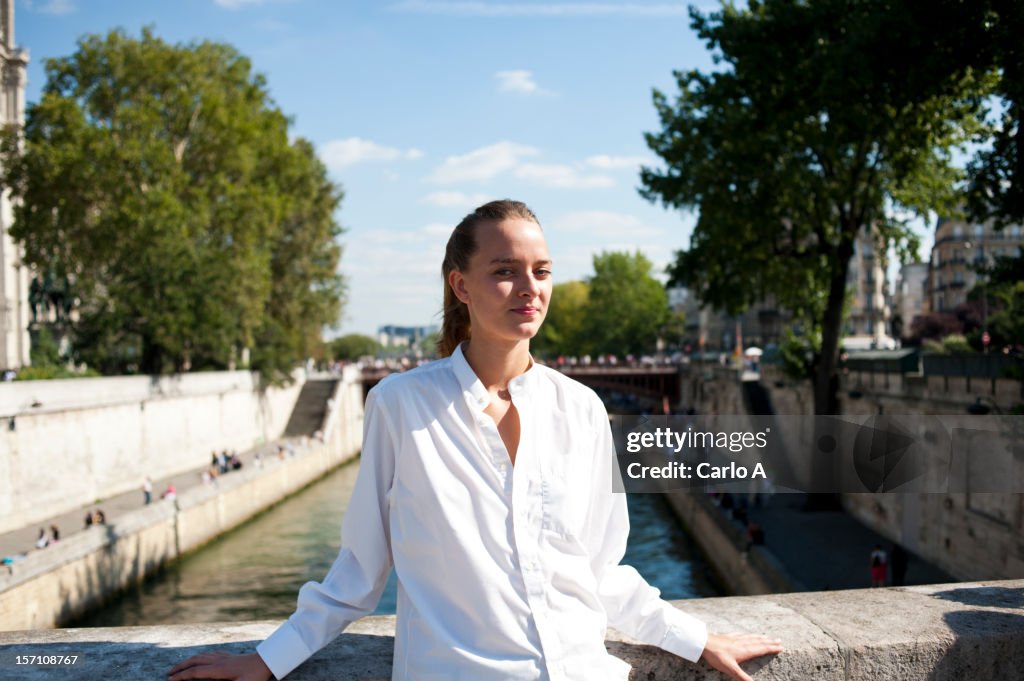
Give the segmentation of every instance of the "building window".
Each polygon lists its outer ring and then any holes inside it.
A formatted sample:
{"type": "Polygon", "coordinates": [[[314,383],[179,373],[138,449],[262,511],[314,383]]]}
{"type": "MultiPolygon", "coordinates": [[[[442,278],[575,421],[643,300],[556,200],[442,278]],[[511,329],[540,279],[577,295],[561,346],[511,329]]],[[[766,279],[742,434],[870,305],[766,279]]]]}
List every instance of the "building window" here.
{"type": "Polygon", "coordinates": [[[984,229],[983,225],[978,224],[974,226],[974,235],[976,239],[980,241],[984,236],[984,229]]]}
{"type": "Polygon", "coordinates": [[[958,240],[962,239],[963,235],[963,229],[960,225],[956,225],[953,229],[953,234],[954,238],[958,240]]]}

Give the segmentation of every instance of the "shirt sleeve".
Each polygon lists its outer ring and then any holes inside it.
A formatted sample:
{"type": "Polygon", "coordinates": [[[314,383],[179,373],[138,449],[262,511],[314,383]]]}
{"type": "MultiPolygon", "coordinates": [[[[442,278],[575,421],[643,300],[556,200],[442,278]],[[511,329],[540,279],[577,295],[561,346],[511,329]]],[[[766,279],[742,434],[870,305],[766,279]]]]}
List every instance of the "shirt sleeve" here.
{"type": "Polygon", "coordinates": [[[633,567],[620,564],[625,552],[630,527],[625,492],[613,490],[613,481],[619,482],[615,489],[622,490],[611,431],[604,405],[598,401],[596,418],[592,426],[597,435],[592,496],[586,535],[590,551],[592,569],[597,581],[599,598],[607,614],[609,625],[633,638],[675,654],[693,662],[700,659],[708,637],[706,625],[700,620],[678,609],[660,598],[660,591],[649,585],[633,567]]]}
{"type": "Polygon", "coordinates": [[[395,437],[381,400],[379,387],[370,391],[365,404],[364,433],[358,475],[342,525],[342,548],[322,583],[308,582],[299,590],[296,612],[257,647],[257,652],[277,678],[281,679],[340,634],[348,625],[376,608],[392,567],[389,521],[389,499],[395,468],[395,437]]]}

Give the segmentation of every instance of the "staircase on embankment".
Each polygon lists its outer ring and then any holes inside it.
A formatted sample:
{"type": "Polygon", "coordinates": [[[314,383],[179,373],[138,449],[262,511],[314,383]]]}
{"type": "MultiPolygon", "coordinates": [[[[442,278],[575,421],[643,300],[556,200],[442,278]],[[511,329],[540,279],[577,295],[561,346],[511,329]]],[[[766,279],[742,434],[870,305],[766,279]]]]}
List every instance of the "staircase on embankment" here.
{"type": "Polygon", "coordinates": [[[328,401],[334,394],[338,383],[338,379],[314,379],[308,381],[304,384],[298,397],[284,432],[284,437],[311,436],[322,426],[328,407],[328,401]]]}

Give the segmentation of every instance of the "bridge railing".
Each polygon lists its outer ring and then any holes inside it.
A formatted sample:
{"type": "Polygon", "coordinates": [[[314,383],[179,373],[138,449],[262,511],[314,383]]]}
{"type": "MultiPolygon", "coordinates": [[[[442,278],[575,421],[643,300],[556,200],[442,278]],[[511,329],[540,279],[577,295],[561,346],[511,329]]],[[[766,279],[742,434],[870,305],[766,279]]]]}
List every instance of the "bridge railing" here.
{"type": "MultiPolygon", "coordinates": [[[[807,679],[821,681],[1010,679],[1019,677],[1024,661],[1024,580],[1013,581],[686,600],[674,604],[707,622],[711,632],[749,631],[780,638],[786,652],[742,665],[757,681],[807,679]]],[[[164,672],[179,661],[197,653],[215,650],[249,652],[279,624],[274,620],[230,623],[10,632],[0,634],[0,676],[28,681],[105,679],[115,681],[164,678],[164,672]],[[56,664],[18,664],[29,659],[59,660],[56,664]],[[69,655],[77,656],[74,666],[68,666],[69,655]]],[[[390,679],[395,627],[394,617],[370,617],[361,621],[289,675],[286,681],[345,681],[390,679]]],[[[633,665],[631,679],[723,679],[715,672],[609,631],[607,649],[633,665]]]]}

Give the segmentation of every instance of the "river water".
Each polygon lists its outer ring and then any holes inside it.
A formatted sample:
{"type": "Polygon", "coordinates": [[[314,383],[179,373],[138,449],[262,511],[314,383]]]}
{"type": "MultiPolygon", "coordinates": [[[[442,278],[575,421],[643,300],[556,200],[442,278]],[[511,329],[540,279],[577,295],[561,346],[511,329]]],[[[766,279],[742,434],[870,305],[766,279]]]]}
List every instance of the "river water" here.
{"type": "MultiPolygon", "coordinates": [[[[99,610],[78,620],[69,626],[87,627],[173,624],[287,618],[294,610],[298,590],[306,581],[323,579],[339,550],[341,524],[359,464],[352,463],[339,468],[307,488],[168,567],[99,610]]],[[[689,537],[684,534],[661,495],[637,494],[629,497],[631,528],[625,562],[633,566],[669,600],[722,594],[710,569],[689,537]]],[[[393,573],[375,614],[395,613],[396,587],[393,573]]]]}

